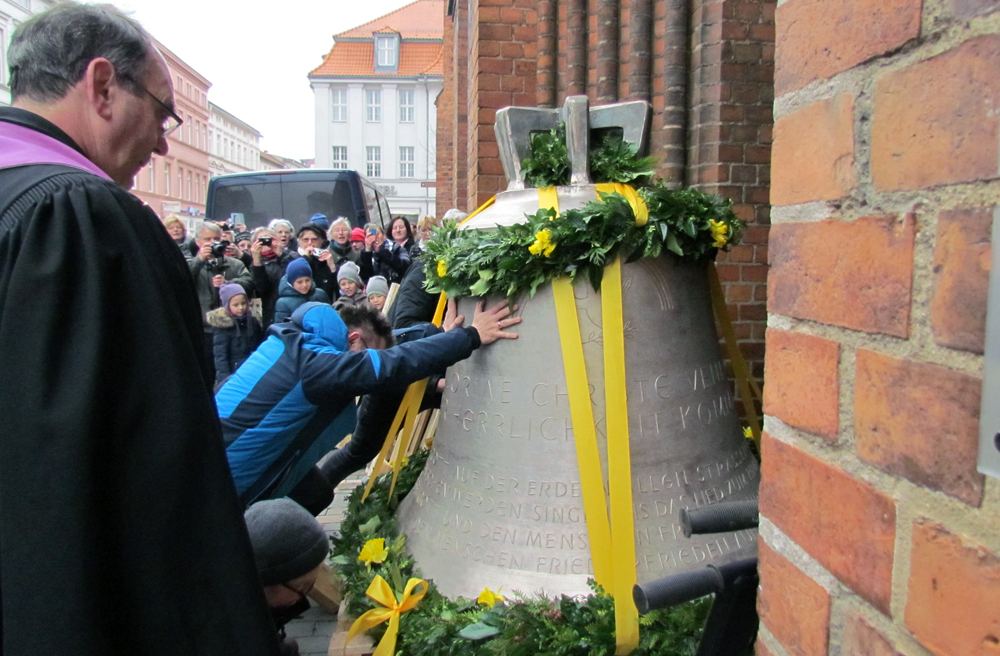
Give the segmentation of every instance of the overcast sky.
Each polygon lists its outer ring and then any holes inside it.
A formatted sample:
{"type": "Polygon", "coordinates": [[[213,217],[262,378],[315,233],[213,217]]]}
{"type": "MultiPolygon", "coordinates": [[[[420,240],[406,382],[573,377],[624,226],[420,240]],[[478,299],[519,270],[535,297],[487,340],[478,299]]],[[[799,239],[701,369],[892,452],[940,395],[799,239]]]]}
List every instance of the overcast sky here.
{"type": "Polygon", "coordinates": [[[292,0],[284,2],[263,2],[255,0],[106,0],[131,13],[162,43],[211,82],[209,99],[263,133],[262,148],[276,154],[301,159],[314,157],[314,98],[306,77],[309,71],[319,65],[332,46],[332,35],[369,21],[407,4],[410,0],[292,0]]]}

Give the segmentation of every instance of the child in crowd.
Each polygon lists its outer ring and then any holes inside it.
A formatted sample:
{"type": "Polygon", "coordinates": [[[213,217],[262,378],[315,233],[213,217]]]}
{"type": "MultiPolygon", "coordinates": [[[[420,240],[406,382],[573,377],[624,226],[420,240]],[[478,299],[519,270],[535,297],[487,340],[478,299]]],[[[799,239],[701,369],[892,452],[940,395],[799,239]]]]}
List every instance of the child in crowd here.
{"type": "Polygon", "coordinates": [[[381,276],[373,276],[368,282],[365,292],[367,296],[367,303],[381,312],[383,312],[388,292],[388,284],[385,278],[381,276]]]}
{"type": "Polygon", "coordinates": [[[353,250],[357,252],[363,251],[365,248],[365,235],[362,228],[356,227],[351,231],[350,244],[353,250]]]}
{"type": "Polygon", "coordinates": [[[298,258],[289,263],[286,270],[286,274],[279,283],[279,296],[275,308],[275,323],[283,321],[289,317],[298,307],[307,302],[331,303],[329,297],[323,290],[316,287],[313,281],[311,268],[306,258],[298,258]]]}
{"type": "Polygon", "coordinates": [[[353,262],[347,261],[340,268],[337,274],[337,279],[340,290],[340,294],[335,304],[335,307],[352,306],[357,305],[365,301],[364,283],[363,283],[358,266],[353,262]]]}
{"type": "Polygon", "coordinates": [[[207,322],[213,329],[213,348],[217,382],[222,382],[235,372],[263,340],[263,331],[259,316],[253,315],[245,289],[239,284],[230,283],[222,286],[219,291],[221,306],[207,313],[207,322]]]}

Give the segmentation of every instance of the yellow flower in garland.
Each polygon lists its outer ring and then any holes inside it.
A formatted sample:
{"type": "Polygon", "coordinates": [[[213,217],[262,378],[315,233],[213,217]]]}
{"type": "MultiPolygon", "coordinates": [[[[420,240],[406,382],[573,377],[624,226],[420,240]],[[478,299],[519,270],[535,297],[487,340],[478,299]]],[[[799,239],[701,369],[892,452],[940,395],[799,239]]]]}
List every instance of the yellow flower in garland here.
{"type": "Polygon", "coordinates": [[[437,273],[438,277],[443,277],[447,274],[448,268],[446,262],[443,260],[439,260],[437,263],[437,273]]]}
{"type": "Polygon", "coordinates": [[[535,237],[535,241],[529,248],[529,252],[534,255],[542,254],[545,258],[550,257],[555,248],[555,244],[551,242],[551,232],[547,228],[536,233],[535,237]]]}
{"type": "Polygon", "coordinates": [[[498,602],[506,602],[505,598],[499,594],[501,588],[495,593],[486,587],[480,594],[477,600],[479,604],[487,606],[488,608],[492,608],[498,602]]]}
{"type": "Polygon", "coordinates": [[[748,425],[743,428],[743,434],[745,438],[750,439],[754,436],[751,429],[748,425]]]}
{"type": "Polygon", "coordinates": [[[365,562],[367,569],[370,570],[372,563],[380,564],[384,562],[388,556],[388,551],[385,547],[385,538],[370,539],[366,542],[361,551],[358,559],[365,562]]]}
{"type": "Polygon", "coordinates": [[[713,247],[720,248],[725,247],[728,241],[729,226],[721,221],[710,220],[709,223],[712,237],[714,240],[713,247]]]}

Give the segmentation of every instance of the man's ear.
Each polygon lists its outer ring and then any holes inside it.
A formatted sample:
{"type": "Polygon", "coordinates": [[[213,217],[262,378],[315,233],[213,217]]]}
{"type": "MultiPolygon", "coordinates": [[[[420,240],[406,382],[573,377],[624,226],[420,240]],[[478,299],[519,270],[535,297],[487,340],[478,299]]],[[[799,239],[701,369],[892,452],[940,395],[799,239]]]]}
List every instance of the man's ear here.
{"type": "Polygon", "coordinates": [[[120,81],[113,65],[110,61],[104,58],[95,58],[88,65],[84,78],[87,96],[94,109],[101,118],[109,121],[112,117],[112,105],[116,95],[121,91],[120,81]]]}

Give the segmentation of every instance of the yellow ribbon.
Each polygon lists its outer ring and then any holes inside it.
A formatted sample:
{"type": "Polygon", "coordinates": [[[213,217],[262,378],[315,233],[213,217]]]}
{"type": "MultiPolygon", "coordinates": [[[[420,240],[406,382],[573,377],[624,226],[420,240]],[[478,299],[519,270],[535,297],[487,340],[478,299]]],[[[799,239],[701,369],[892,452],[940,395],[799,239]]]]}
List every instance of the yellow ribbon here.
{"type": "Polygon", "coordinates": [[[636,190],[630,185],[618,183],[602,183],[595,186],[597,191],[604,194],[613,193],[617,193],[625,197],[632,209],[637,226],[643,226],[647,224],[648,220],[648,207],[636,190]]]}
{"type": "MultiPolygon", "coordinates": [[[[605,368],[605,387],[608,433],[609,484],[611,499],[611,519],[609,523],[592,409],[575,299],[568,278],[560,277],[552,282],[575,440],[585,513],[596,581],[615,598],[617,654],[628,654],[638,646],[639,635],[638,614],[632,598],[632,587],[636,581],[634,531],[632,513],[630,457],[626,398],[620,262],[616,259],[606,269],[602,291],[602,302],[605,368]]],[[[630,200],[637,222],[646,220],[645,205],[632,188],[625,185],[599,185],[597,189],[603,193],[622,193],[621,186],[638,202],[630,200]]],[[[538,189],[540,209],[558,209],[558,199],[555,188],[538,189]]]]}
{"type": "Polygon", "coordinates": [[[380,465],[388,455],[394,443],[401,424],[408,411],[412,404],[411,401],[418,383],[413,383],[408,388],[402,400],[385,439],[381,450],[375,460],[376,464],[376,469],[370,477],[366,486],[362,499],[363,504],[366,500],[376,478],[376,471],[380,465]]]}
{"type": "Polygon", "coordinates": [[[620,260],[616,259],[606,266],[602,286],[602,328],[604,352],[604,369],[611,527],[613,537],[613,564],[616,623],[616,654],[627,654],[637,648],[639,639],[638,611],[633,601],[632,590],[636,582],[636,569],[627,402],[625,379],[624,333],[622,303],[622,284],[620,260]]]}
{"type": "Polygon", "coordinates": [[[738,344],[725,301],[724,294],[716,267],[713,262],[708,268],[708,273],[711,301],[716,319],[724,338],[728,355],[732,364],[738,390],[754,440],[760,453],[761,429],[760,422],[751,393],[751,388],[756,395],[758,400],[762,400],[761,390],[751,375],[750,369],[739,348],[738,344]]]}
{"type": "Polygon", "coordinates": [[[401,599],[398,603],[396,597],[388,583],[380,576],[376,574],[365,594],[384,607],[371,609],[363,614],[352,624],[345,642],[345,649],[353,638],[388,620],[389,625],[374,652],[374,656],[394,656],[401,614],[413,609],[422,599],[429,589],[427,581],[416,578],[409,578],[401,599]],[[418,585],[424,587],[420,592],[413,592],[418,585]]]}

